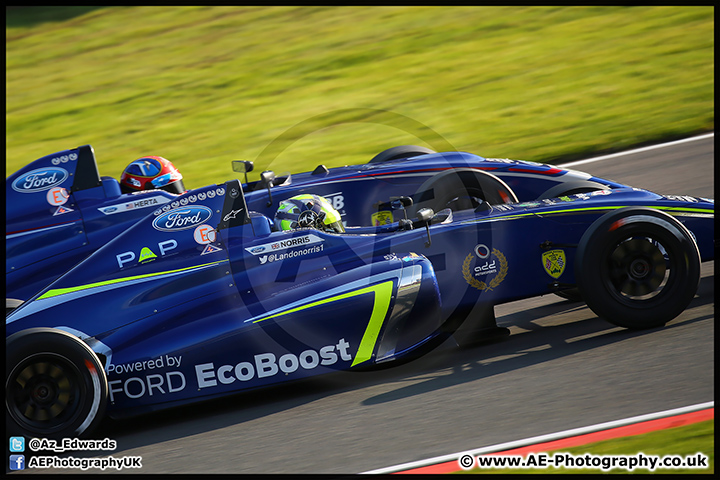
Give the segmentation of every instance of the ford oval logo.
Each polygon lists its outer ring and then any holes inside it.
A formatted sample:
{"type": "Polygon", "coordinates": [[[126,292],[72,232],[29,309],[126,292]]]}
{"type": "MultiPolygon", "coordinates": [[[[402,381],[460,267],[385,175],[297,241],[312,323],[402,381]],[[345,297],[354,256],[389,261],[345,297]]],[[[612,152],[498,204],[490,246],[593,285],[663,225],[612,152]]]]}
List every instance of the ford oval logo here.
{"type": "Polygon", "coordinates": [[[68,176],[68,172],[64,169],[57,167],[45,167],[47,168],[36,169],[26,173],[17,178],[12,184],[13,189],[21,193],[32,193],[47,190],[64,182],[68,176]]]}
{"type": "Polygon", "coordinates": [[[197,206],[192,206],[176,208],[166,212],[154,219],[153,226],[156,230],[163,231],[175,231],[187,229],[195,227],[203,223],[212,217],[212,210],[207,207],[197,206]]]}

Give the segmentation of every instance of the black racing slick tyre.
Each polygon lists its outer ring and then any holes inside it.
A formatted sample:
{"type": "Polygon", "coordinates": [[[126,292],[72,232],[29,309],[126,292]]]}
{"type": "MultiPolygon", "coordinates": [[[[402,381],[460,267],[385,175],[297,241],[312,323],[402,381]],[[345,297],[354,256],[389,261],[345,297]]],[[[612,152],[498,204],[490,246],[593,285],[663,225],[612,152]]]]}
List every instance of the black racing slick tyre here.
{"type": "Polygon", "coordinates": [[[52,328],[33,328],[15,333],[6,339],[6,410],[7,428],[10,433],[30,437],[59,439],[87,435],[97,426],[104,414],[108,395],[107,379],[101,362],[88,345],[69,333],[52,328]]]}
{"type": "Polygon", "coordinates": [[[403,159],[428,154],[434,154],[436,152],[428,148],[410,145],[403,146],[399,146],[388,149],[381,152],[371,159],[368,163],[380,163],[390,161],[403,159]]]}
{"type": "Polygon", "coordinates": [[[575,272],[578,289],[588,306],[599,316],[616,325],[631,329],[643,329],[663,326],[684,311],[696,293],[700,278],[700,258],[697,246],[691,234],[681,223],[671,216],[655,209],[638,207],[626,207],[606,214],[594,222],[582,237],[578,247],[575,272]]]}

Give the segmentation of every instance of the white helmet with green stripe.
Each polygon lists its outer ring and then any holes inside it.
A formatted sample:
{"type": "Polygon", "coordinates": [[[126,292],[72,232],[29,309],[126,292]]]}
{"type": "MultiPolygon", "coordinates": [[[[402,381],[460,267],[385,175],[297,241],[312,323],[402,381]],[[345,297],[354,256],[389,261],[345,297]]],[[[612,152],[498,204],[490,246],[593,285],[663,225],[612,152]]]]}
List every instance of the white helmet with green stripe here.
{"type": "Polygon", "coordinates": [[[281,202],[274,219],[274,223],[278,230],[284,231],[293,230],[299,228],[315,228],[333,233],[344,233],[345,230],[339,213],[327,199],[318,195],[308,194],[303,194],[292,197],[281,202]]]}

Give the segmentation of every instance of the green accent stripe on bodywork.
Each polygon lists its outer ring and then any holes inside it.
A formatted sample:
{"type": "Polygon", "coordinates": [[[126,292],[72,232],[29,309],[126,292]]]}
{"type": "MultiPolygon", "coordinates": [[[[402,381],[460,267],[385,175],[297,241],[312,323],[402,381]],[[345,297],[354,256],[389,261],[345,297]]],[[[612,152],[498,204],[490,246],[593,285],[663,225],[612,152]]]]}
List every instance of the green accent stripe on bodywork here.
{"type": "MultiPolygon", "coordinates": [[[[610,210],[624,208],[630,206],[636,206],[634,205],[622,205],[618,206],[613,206],[591,207],[571,209],[567,209],[543,212],[538,212],[537,215],[552,214],[560,214],[570,212],[582,212],[600,210],[610,210]]],[[[698,213],[715,214],[713,209],[678,207],[652,206],[643,206],[646,207],[661,210],[665,210],[669,212],[685,213],[698,213]]],[[[516,216],[530,215],[537,214],[535,213],[524,213],[516,216]]]]}
{"type": "Polygon", "coordinates": [[[693,208],[681,207],[659,207],[649,207],[654,208],[662,210],[672,211],[676,211],[680,213],[684,212],[691,213],[699,213],[714,214],[714,209],[693,208]]]}
{"type": "MultiPolygon", "coordinates": [[[[529,216],[536,216],[551,215],[573,213],[580,213],[607,210],[613,210],[633,206],[644,207],[667,211],[670,215],[681,215],[685,213],[689,215],[696,214],[705,214],[714,215],[714,210],[701,208],[673,207],[642,205],[621,205],[617,206],[604,206],[580,208],[535,212],[531,212],[512,214],[495,218],[499,220],[522,218],[529,216]]],[[[469,223],[476,222],[478,219],[471,219],[462,223],[469,223]]]]}
{"type": "Polygon", "coordinates": [[[370,319],[364,333],[351,367],[368,360],[371,359],[374,348],[386,315],[389,309],[392,297],[393,287],[393,281],[391,280],[385,282],[320,300],[272,315],[254,320],[253,323],[256,323],[333,302],[369,293],[374,293],[374,304],[370,319]]]}
{"type": "Polygon", "coordinates": [[[185,268],[174,270],[154,273],[114,279],[80,286],[56,289],[49,290],[39,297],[37,300],[50,298],[65,294],[71,293],[97,287],[131,281],[151,277],[177,273],[190,270],[209,266],[227,261],[226,260],[222,260],[205,264],[197,265],[185,268]]]}

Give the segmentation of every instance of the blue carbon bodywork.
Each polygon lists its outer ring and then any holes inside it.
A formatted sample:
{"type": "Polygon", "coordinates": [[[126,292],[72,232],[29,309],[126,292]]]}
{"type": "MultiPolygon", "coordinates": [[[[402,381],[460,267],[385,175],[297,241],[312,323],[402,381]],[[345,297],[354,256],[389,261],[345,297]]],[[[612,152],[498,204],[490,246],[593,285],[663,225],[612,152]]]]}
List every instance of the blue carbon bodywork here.
{"type": "Polygon", "coordinates": [[[429,155],[386,165],[344,167],[313,183],[305,173],[290,185],[273,187],[273,201],[305,191],[336,190],[352,205],[363,190],[365,197],[412,194],[430,170],[447,169],[441,160],[506,173],[507,185],[530,175],[536,186],[512,188],[519,201],[457,212],[438,218],[437,222],[404,230],[398,221],[386,225],[366,226],[373,211],[373,201],[358,205],[361,215],[346,211],[347,233],[336,234],[307,229],[285,232],[274,231],[266,204],[267,191],[235,180],[192,190],[178,197],[160,191],[120,196],[112,180],[77,174],[78,166],[95,164],[91,150],[79,148],[36,161],[7,180],[15,195],[27,200],[26,208],[40,217],[33,222],[8,207],[8,282],[22,277],[21,270],[42,269],[42,258],[65,257],[70,264],[61,276],[61,261],[51,272],[59,277],[42,288],[6,318],[6,335],[39,326],[64,330],[87,342],[105,366],[110,394],[108,414],[118,417],[337,370],[359,368],[412,358],[444,341],[453,332],[454,318],[464,318],[478,305],[495,305],[573,287],[576,246],[590,225],[607,212],[630,206],[650,207],[671,214],[691,231],[704,261],[714,258],[713,231],[714,201],[690,197],[668,197],[548,166],[484,159],[463,153],[429,155]],[[538,193],[554,189],[560,182],[547,179],[565,176],[604,184],[607,189],[537,200],[538,193]],[[38,162],[61,165],[68,174],[38,166],[38,162]],[[22,256],[35,251],[35,264],[22,256]],[[56,214],[61,206],[72,210],[56,214]],[[50,197],[51,190],[64,197],[50,197]]]}
{"type": "MultiPolygon", "coordinates": [[[[100,175],[92,146],[86,145],[74,149],[58,152],[36,160],[6,179],[6,297],[26,300],[96,250],[156,209],[170,206],[177,200],[176,196],[161,190],[121,195],[118,180],[100,175]]],[[[312,193],[325,196],[342,215],[343,223],[348,226],[365,226],[373,224],[372,215],[378,211],[376,204],[393,196],[416,196],[420,188],[434,177],[452,169],[466,168],[494,174],[512,188],[520,201],[530,201],[560,185],[573,185],[579,182],[592,183],[609,188],[620,188],[622,184],[593,177],[587,174],[534,163],[504,159],[487,159],[461,151],[427,155],[390,162],[334,168],[318,173],[303,173],[278,178],[272,186],[272,203],[268,206],[268,191],[259,181],[243,184],[249,209],[272,218],[280,201],[302,193],[312,193]]]]}

